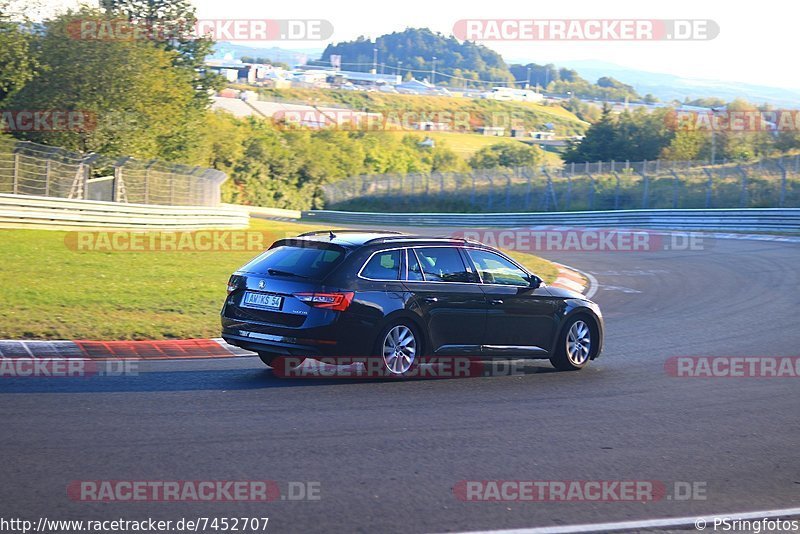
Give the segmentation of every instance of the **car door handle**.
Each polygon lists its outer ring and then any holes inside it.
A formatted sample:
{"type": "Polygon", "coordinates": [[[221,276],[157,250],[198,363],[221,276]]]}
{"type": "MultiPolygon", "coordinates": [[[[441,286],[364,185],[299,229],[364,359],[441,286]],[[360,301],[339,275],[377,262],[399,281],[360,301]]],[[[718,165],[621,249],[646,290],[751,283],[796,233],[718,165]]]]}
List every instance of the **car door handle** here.
{"type": "Polygon", "coordinates": [[[490,304],[494,305],[498,305],[503,304],[503,300],[501,299],[492,299],[491,301],[490,299],[490,304]]]}
{"type": "Polygon", "coordinates": [[[430,303],[435,303],[439,301],[438,297],[426,297],[425,296],[424,301],[430,303]]]}

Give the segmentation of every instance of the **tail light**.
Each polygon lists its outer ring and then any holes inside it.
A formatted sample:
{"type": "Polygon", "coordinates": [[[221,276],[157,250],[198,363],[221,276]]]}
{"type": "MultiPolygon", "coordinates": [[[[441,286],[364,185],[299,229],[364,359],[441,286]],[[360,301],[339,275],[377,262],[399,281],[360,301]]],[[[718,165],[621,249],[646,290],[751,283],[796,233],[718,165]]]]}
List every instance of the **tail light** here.
{"type": "Polygon", "coordinates": [[[318,293],[298,293],[294,294],[295,297],[309,305],[314,307],[328,309],[336,311],[344,311],[348,308],[354,297],[354,292],[318,293]]]}
{"type": "Polygon", "coordinates": [[[229,279],[228,283],[227,284],[227,293],[229,294],[238,289],[240,280],[240,276],[232,275],[229,279]]]}

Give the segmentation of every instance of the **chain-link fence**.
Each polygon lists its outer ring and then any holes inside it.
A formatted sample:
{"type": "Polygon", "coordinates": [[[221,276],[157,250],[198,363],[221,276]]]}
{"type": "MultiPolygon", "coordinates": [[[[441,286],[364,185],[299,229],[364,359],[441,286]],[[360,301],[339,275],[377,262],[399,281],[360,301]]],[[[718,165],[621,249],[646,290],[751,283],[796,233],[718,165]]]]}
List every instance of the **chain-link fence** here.
{"type": "Polygon", "coordinates": [[[685,161],[602,162],[570,164],[559,167],[498,168],[467,173],[395,174],[357,176],[323,186],[326,208],[357,211],[460,212],[567,211],[665,208],[800,207],[800,155],[765,159],[750,163],[726,163],[711,165],[707,162],[685,161]]]}
{"type": "Polygon", "coordinates": [[[228,178],[223,172],[211,169],[168,163],[156,160],[143,161],[128,157],[114,158],[92,153],[86,154],[24,141],[0,140],[0,193],[146,204],[216,206],[220,201],[220,186],[228,178]]]}

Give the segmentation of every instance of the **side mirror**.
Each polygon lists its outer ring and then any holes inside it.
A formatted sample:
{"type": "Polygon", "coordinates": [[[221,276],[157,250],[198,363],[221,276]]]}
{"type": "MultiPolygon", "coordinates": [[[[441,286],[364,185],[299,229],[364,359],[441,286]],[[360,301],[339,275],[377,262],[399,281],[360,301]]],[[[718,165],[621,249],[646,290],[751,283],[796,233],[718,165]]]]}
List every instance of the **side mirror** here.
{"type": "Polygon", "coordinates": [[[543,284],[543,280],[539,278],[539,277],[535,275],[531,275],[529,280],[530,284],[530,288],[534,289],[539,288],[543,284]]]}

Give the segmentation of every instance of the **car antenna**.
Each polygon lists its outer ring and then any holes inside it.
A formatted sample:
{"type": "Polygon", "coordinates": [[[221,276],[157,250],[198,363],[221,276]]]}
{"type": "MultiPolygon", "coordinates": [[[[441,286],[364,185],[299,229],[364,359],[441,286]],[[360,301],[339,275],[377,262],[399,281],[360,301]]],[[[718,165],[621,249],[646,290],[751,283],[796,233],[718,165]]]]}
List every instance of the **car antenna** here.
{"type": "Polygon", "coordinates": [[[332,230],[329,230],[329,239],[333,240],[336,236],[332,230]]]}

